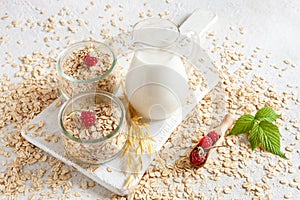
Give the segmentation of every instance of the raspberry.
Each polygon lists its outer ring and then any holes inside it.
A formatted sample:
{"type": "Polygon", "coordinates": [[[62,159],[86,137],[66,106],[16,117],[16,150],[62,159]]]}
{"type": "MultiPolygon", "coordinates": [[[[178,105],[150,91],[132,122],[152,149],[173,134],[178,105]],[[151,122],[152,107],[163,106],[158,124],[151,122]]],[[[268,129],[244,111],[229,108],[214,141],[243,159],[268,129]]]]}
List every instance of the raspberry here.
{"type": "Polygon", "coordinates": [[[98,60],[97,58],[89,55],[86,55],[84,58],[84,64],[88,67],[89,67],[93,66],[97,64],[98,60]]]}
{"type": "Polygon", "coordinates": [[[211,132],[207,135],[207,136],[211,138],[213,143],[214,144],[219,138],[219,136],[217,132],[213,131],[211,132]]]}
{"type": "Polygon", "coordinates": [[[96,117],[94,113],[90,111],[84,111],[82,113],[81,111],[81,115],[80,118],[84,126],[88,128],[92,126],[95,123],[96,117]]]}
{"type": "Polygon", "coordinates": [[[201,146],[197,145],[192,151],[190,155],[190,160],[191,164],[198,166],[199,166],[205,163],[206,159],[206,154],[201,146]]]}
{"type": "Polygon", "coordinates": [[[199,144],[201,147],[205,149],[206,148],[208,148],[212,146],[213,142],[211,138],[207,136],[205,136],[200,140],[199,144]]]}

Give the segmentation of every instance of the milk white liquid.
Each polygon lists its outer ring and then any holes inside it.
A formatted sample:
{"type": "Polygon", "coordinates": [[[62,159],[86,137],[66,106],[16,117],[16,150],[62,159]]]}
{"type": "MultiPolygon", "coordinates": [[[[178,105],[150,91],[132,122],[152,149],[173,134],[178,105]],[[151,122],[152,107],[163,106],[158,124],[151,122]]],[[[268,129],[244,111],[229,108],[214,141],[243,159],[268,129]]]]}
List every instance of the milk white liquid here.
{"type": "Polygon", "coordinates": [[[139,114],[146,118],[154,120],[160,120],[168,117],[184,103],[188,92],[188,87],[187,78],[184,66],[181,60],[178,56],[163,50],[155,49],[145,49],[136,52],[133,58],[128,72],[126,76],[125,88],[127,96],[130,102],[139,114]]]}

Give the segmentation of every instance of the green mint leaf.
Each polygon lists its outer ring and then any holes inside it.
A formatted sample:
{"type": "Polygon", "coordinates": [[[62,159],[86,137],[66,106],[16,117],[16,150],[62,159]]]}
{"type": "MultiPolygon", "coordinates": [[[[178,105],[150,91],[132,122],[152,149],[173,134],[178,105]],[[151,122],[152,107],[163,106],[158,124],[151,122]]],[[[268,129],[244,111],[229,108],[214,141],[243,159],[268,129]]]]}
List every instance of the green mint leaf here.
{"type": "Polygon", "coordinates": [[[256,113],[255,118],[256,119],[260,121],[267,121],[272,123],[274,121],[281,116],[277,114],[276,114],[274,110],[271,108],[269,107],[265,107],[261,109],[256,113]]]}
{"type": "Polygon", "coordinates": [[[235,135],[243,133],[245,133],[251,130],[253,126],[255,120],[254,116],[250,115],[251,114],[247,114],[242,116],[236,121],[234,126],[230,132],[229,135],[235,135]]]}
{"type": "Polygon", "coordinates": [[[273,124],[268,121],[261,121],[258,126],[258,131],[260,134],[260,140],[263,148],[268,151],[281,157],[286,158],[284,154],[280,151],[280,132],[277,126],[273,124]]]}
{"type": "Polygon", "coordinates": [[[249,141],[251,145],[252,150],[253,150],[259,145],[261,136],[263,134],[262,130],[259,126],[259,124],[255,123],[254,124],[250,132],[249,139],[249,141]]]}

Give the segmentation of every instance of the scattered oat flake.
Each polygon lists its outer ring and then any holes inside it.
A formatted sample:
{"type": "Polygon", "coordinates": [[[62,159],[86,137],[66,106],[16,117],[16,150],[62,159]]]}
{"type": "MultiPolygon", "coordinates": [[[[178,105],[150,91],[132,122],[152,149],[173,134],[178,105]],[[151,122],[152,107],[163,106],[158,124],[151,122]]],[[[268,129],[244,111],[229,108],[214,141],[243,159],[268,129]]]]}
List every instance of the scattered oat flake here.
{"type": "Polygon", "coordinates": [[[1,17],[1,20],[4,20],[9,18],[9,15],[5,15],[1,17]]]}
{"type": "Polygon", "coordinates": [[[106,169],[110,174],[112,171],[113,170],[109,167],[107,167],[106,169]]]}
{"type": "Polygon", "coordinates": [[[285,199],[289,199],[293,196],[292,195],[291,193],[288,193],[284,194],[284,196],[285,199]]]}
{"type": "Polygon", "coordinates": [[[79,192],[75,192],[74,195],[76,197],[81,197],[81,194],[79,192]]]}
{"type": "Polygon", "coordinates": [[[290,60],[286,59],[282,61],[284,62],[284,63],[288,65],[291,64],[290,60]]]}
{"type": "Polygon", "coordinates": [[[58,101],[55,105],[56,108],[60,107],[62,105],[62,101],[58,101]]]}

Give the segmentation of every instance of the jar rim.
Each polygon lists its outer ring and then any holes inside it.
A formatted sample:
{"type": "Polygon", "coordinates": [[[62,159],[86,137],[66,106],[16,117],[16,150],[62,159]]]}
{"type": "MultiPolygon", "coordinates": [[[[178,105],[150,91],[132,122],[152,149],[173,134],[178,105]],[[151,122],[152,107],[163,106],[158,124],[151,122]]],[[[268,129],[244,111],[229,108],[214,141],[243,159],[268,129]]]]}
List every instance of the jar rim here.
{"type": "Polygon", "coordinates": [[[150,46],[159,48],[162,47],[166,47],[170,46],[178,41],[179,38],[181,33],[179,27],[173,22],[167,19],[166,19],[154,17],[152,18],[144,19],[137,22],[133,25],[131,37],[133,38],[131,38],[133,42],[134,43],[138,43],[150,46]],[[168,29],[174,31],[174,33],[176,33],[175,39],[168,44],[166,45],[155,45],[139,41],[140,42],[134,42],[134,35],[135,31],[140,29],[142,29],[137,27],[144,25],[142,24],[149,25],[147,22],[150,23],[154,23],[150,25],[153,26],[152,25],[154,26],[150,28],[165,28],[166,30],[169,28],[163,27],[161,27],[163,22],[167,23],[173,29],[168,29]]]}
{"type": "Polygon", "coordinates": [[[97,41],[81,41],[72,44],[68,47],[63,50],[58,56],[57,66],[57,70],[59,74],[60,75],[64,78],[72,82],[81,83],[88,83],[98,81],[104,78],[110,74],[112,72],[116,65],[117,59],[115,54],[111,48],[107,45],[101,42],[97,41]],[[113,59],[112,60],[111,66],[109,68],[106,72],[94,78],[88,79],[77,79],[65,74],[62,68],[62,63],[64,58],[72,51],[80,47],[83,47],[88,45],[90,44],[94,44],[97,46],[101,46],[108,49],[113,59]]]}
{"type": "Polygon", "coordinates": [[[98,143],[106,140],[112,137],[117,134],[122,127],[123,127],[125,119],[125,108],[121,100],[112,94],[104,91],[98,91],[96,92],[85,92],[75,96],[67,100],[63,105],[59,112],[58,117],[60,127],[62,130],[63,134],[73,141],[80,143],[98,143]],[[67,106],[71,103],[83,97],[83,96],[92,95],[90,94],[104,96],[112,100],[117,105],[121,112],[120,120],[115,129],[110,133],[100,138],[89,140],[83,140],[79,138],[75,137],[66,130],[63,123],[63,115],[67,106]]]}

